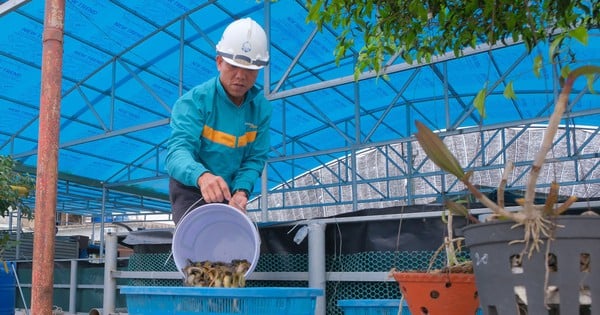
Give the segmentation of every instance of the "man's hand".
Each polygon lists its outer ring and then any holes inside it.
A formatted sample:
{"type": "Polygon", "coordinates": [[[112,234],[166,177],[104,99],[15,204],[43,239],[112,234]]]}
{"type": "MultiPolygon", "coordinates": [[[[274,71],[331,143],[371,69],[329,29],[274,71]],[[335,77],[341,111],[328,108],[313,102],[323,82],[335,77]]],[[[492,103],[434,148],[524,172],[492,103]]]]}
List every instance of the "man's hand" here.
{"type": "Polygon", "coordinates": [[[204,199],[208,203],[222,202],[225,200],[231,200],[231,194],[228,185],[222,177],[214,175],[208,172],[206,172],[198,178],[198,185],[200,188],[201,193],[204,199]]]}
{"type": "Polygon", "coordinates": [[[246,207],[248,200],[246,193],[243,191],[238,190],[234,194],[229,201],[229,205],[230,205],[242,211],[242,212],[246,212],[246,207]]]}

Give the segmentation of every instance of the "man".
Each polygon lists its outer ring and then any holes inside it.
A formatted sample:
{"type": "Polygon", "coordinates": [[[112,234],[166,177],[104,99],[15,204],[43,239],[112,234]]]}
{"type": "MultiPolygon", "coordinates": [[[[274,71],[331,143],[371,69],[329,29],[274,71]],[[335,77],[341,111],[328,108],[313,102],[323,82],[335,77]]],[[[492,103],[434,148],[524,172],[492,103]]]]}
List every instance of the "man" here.
{"type": "Polygon", "coordinates": [[[186,213],[205,203],[225,202],[245,212],[249,196],[253,186],[263,169],[270,145],[269,130],[272,108],[259,89],[254,86],[259,70],[269,62],[268,48],[266,35],[262,27],[250,18],[244,18],[233,22],[226,28],[216,48],[216,63],[219,75],[195,87],[180,97],[173,106],[170,125],[172,129],[168,144],[166,163],[167,172],[170,176],[169,191],[172,208],[173,220],[177,224],[186,213]]]}

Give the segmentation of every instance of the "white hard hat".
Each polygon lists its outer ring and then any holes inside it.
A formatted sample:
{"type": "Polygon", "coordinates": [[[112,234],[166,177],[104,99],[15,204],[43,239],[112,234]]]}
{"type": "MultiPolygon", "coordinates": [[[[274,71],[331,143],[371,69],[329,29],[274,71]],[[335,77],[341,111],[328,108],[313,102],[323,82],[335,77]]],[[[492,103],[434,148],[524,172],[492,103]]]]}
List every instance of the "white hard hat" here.
{"type": "Polygon", "coordinates": [[[226,62],[232,65],[243,68],[256,70],[262,68],[269,63],[269,57],[266,33],[260,25],[250,18],[244,18],[235,21],[228,25],[223,34],[221,39],[216,46],[217,54],[223,57],[226,62]]]}

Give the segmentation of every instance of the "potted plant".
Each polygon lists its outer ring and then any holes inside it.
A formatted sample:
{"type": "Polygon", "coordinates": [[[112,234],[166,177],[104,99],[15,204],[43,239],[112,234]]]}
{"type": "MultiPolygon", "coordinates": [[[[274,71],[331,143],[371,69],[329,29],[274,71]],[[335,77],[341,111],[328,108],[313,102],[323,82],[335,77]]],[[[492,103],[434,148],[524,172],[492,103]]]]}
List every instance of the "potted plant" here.
{"type": "MultiPolygon", "coordinates": [[[[448,199],[445,206],[450,210],[447,215],[443,215],[447,228],[447,234],[444,238],[444,242],[431,258],[428,270],[412,270],[402,271],[392,270],[391,275],[398,282],[403,299],[405,299],[410,310],[411,314],[441,314],[454,315],[475,314],[480,304],[473,271],[472,261],[457,254],[461,251],[464,237],[455,237],[453,231],[453,212],[459,212],[464,209],[448,199]],[[440,252],[445,252],[445,264],[443,268],[437,269],[432,268],[437,257],[440,252]]],[[[467,211],[460,213],[469,218],[474,219],[467,211]]]]}
{"type": "MultiPolygon", "coordinates": [[[[23,201],[34,188],[34,180],[28,175],[19,173],[14,170],[15,166],[15,162],[10,156],[0,156],[0,216],[5,217],[12,210],[20,209],[22,215],[31,219],[32,215],[31,210],[23,201]]],[[[1,315],[5,310],[12,314],[14,310],[16,289],[15,282],[15,275],[13,275],[12,267],[4,258],[4,254],[6,250],[15,245],[15,241],[12,240],[9,233],[0,233],[0,240],[0,306],[1,315]]]]}

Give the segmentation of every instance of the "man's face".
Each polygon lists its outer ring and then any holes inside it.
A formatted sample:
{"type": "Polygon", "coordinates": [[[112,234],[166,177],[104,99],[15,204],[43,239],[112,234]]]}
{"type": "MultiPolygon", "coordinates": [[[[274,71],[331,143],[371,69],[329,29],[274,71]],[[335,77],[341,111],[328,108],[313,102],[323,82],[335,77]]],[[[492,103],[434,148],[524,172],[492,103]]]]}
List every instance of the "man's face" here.
{"type": "Polygon", "coordinates": [[[216,59],[218,69],[220,73],[220,80],[230,98],[235,104],[240,105],[243,101],[246,93],[255,83],[258,74],[258,70],[252,70],[238,67],[231,65],[224,60],[221,56],[217,56],[216,59]]]}

